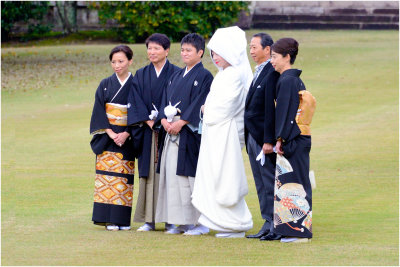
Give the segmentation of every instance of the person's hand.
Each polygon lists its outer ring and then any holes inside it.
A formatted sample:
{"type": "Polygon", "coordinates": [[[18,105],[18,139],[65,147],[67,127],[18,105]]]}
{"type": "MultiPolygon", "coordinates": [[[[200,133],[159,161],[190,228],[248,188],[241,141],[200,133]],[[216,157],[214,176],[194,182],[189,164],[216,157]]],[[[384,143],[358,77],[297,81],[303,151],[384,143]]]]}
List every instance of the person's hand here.
{"type": "Polygon", "coordinates": [[[117,134],[110,129],[107,129],[105,130],[107,134],[110,138],[114,140],[115,137],[116,139],[117,134]]]}
{"type": "Polygon", "coordinates": [[[262,149],[264,154],[268,154],[273,153],[273,145],[269,143],[264,143],[262,149]]]}
{"type": "Polygon", "coordinates": [[[183,126],[187,124],[189,122],[182,120],[178,120],[178,121],[171,123],[170,131],[169,133],[173,135],[177,135],[181,130],[183,126]]]}
{"type": "Polygon", "coordinates": [[[145,121],[146,123],[150,128],[151,130],[154,124],[154,121],[152,120],[149,120],[145,121]]]}
{"type": "Polygon", "coordinates": [[[168,119],[163,118],[161,121],[161,123],[167,133],[170,133],[171,124],[166,120],[168,119]]]}
{"type": "Polygon", "coordinates": [[[119,146],[122,147],[122,144],[123,146],[126,140],[129,136],[130,134],[127,132],[123,132],[116,134],[116,137],[114,138],[114,142],[119,146]]]}
{"type": "Polygon", "coordinates": [[[281,140],[278,140],[276,144],[276,150],[278,154],[283,155],[284,153],[282,149],[282,144],[281,140]]]}
{"type": "Polygon", "coordinates": [[[204,115],[204,111],[205,105],[202,105],[201,107],[201,111],[204,115]]]}

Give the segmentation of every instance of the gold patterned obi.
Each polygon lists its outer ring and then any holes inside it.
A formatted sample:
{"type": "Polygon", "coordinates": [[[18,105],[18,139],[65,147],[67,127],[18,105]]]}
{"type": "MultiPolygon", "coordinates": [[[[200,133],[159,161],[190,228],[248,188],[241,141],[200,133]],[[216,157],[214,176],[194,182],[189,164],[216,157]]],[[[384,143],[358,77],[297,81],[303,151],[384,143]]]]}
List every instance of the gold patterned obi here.
{"type": "Polygon", "coordinates": [[[305,90],[301,90],[300,92],[299,90],[299,98],[300,102],[295,120],[301,132],[301,135],[311,135],[311,130],[310,125],[312,121],[312,118],[314,114],[316,106],[316,101],[315,99],[310,92],[305,90]]]}
{"type": "Polygon", "coordinates": [[[120,126],[127,126],[127,105],[123,105],[111,103],[106,103],[106,114],[108,118],[110,124],[120,126]]]}

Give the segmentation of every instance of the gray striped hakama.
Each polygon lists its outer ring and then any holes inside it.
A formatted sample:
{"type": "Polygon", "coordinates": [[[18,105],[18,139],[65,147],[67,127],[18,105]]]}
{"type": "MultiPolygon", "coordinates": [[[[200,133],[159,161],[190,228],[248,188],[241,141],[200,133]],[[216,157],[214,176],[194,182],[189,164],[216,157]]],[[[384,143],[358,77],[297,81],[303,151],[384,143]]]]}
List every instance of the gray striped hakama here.
{"type": "Polygon", "coordinates": [[[153,131],[152,136],[151,150],[149,174],[147,178],[139,178],[139,191],[133,222],[154,222],[156,208],[159,188],[159,175],[156,171],[157,165],[157,134],[153,131]]]}
{"type": "Polygon", "coordinates": [[[179,135],[176,136],[167,134],[165,140],[163,152],[161,157],[159,191],[155,218],[155,222],[166,222],[172,224],[182,225],[191,224],[196,224],[200,215],[200,214],[192,204],[191,201],[191,195],[193,191],[194,181],[195,177],[182,176],[176,175],[177,163],[179,144],[179,135]]]}

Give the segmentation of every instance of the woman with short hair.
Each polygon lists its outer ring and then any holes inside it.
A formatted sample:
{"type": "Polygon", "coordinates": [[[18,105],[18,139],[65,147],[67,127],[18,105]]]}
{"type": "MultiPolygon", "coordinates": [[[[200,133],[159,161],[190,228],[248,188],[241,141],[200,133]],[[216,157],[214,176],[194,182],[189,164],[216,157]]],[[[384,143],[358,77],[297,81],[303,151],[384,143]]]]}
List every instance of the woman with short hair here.
{"type": "MultiPolygon", "coordinates": [[[[274,227],[273,232],[277,237],[281,237],[281,242],[307,242],[312,236],[312,192],[309,177],[309,173],[311,142],[310,124],[315,108],[315,99],[307,92],[304,84],[300,78],[301,70],[292,68],[298,53],[298,42],[292,38],[282,38],[274,43],[271,48],[272,52],[271,62],[276,71],[280,73],[276,90],[275,134],[276,140],[277,162],[275,182],[274,219],[274,227]],[[302,101],[308,101],[306,97],[310,97],[310,106],[306,108],[299,107],[302,101]]],[[[270,239],[275,240],[280,238],[270,239]]]]}
{"type": "Polygon", "coordinates": [[[115,73],[109,77],[102,80],[95,94],[95,100],[90,125],[90,132],[93,137],[91,143],[92,150],[96,155],[96,173],[94,199],[93,215],[92,219],[94,224],[106,226],[106,229],[111,231],[124,230],[130,230],[131,211],[132,207],[135,158],[133,146],[133,142],[130,136],[130,127],[127,126],[127,99],[129,91],[132,85],[132,76],[129,67],[132,63],[133,52],[127,45],[120,45],[112,49],[109,56],[111,66],[115,73]]]}

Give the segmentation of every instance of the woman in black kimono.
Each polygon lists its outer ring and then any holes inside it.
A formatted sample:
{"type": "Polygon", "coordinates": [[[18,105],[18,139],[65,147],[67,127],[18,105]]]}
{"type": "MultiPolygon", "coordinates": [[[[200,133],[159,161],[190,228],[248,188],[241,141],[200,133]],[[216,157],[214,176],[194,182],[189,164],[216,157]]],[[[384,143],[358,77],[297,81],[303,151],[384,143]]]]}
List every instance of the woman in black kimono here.
{"type": "Polygon", "coordinates": [[[91,143],[92,150],[96,155],[96,171],[93,215],[92,219],[95,224],[100,225],[105,225],[107,230],[115,231],[118,230],[130,230],[131,213],[132,205],[135,158],[133,146],[133,142],[130,136],[130,127],[127,127],[127,108],[130,104],[126,102],[132,85],[132,76],[129,71],[129,67],[132,63],[133,52],[128,46],[120,45],[111,50],[109,57],[113,69],[115,73],[111,76],[102,80],[96,92],[95,101],[90,124],[90,132],[93,136],[91,143]]]}
{"type": "Polygon", "coordinates": [[[280,77],[277,83],[276,92],[276,118],[275,123],[276,150],[278,154],[277,161],[275,184],[274,209],[274,237],[269,240],[281,239],[281,242],[305,242],[312,237],[312,195],[311,186],[309,178],[309,166],[310,160],[309,155],[311,148],[311,134],[309,125],[315,108],[315,98],[314,100],[314,108],[302,110],[299,106],[305,98],[301,96],[309,96],[302,81],[299,77],[302,71],[291,67],[295,60],[298,52],[298,42],[291,38],[284,38],[279,40],[272,45],[271,62],[276,71],[280,73],[280,77]]]}

